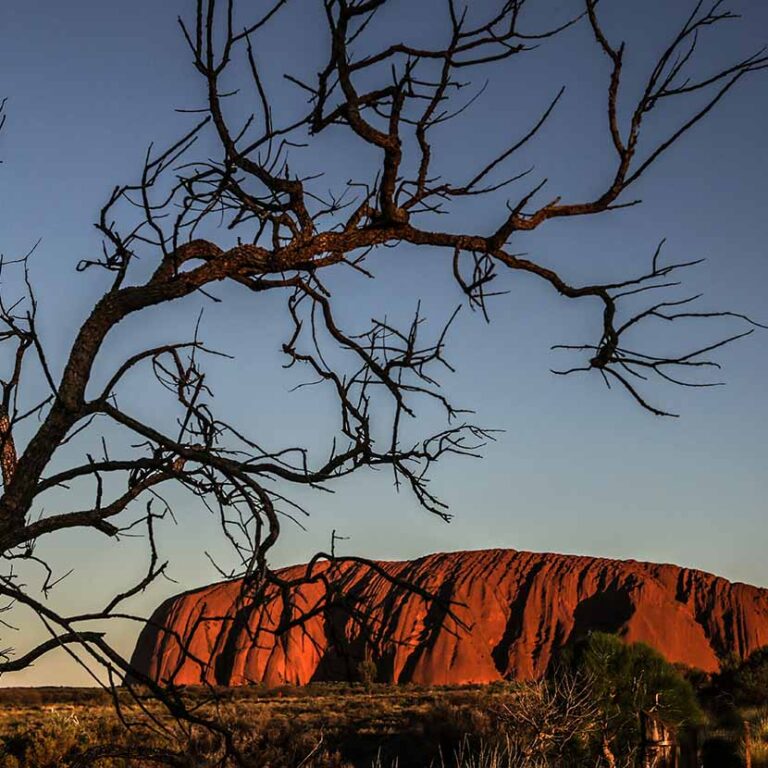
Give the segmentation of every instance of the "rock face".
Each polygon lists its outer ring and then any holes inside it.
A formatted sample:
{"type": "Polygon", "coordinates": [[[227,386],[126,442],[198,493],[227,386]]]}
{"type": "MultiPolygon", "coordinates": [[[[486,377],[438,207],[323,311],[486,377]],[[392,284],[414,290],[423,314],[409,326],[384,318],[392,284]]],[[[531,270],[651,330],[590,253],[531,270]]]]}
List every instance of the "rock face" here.
{"type": "MultiPolygon", "coordinates": [[[[275,589],[259,607],[242,599],[240,581],[224,582],[172,598],[159,607],[139,639],[132,661],[135,668],[162,683],[238,685],[261,681],[267,685],[304,684],[311,681],[354,679],[361,659],[374,660],[381,681],[440,685],[542,676],[560,647],[592,629],[617,633],[627,641],[642,641],[660,650],[668,659],[707,671],[717,670],[720,658],[731,652],[742,658],[768,642],[768,591],[677,566],[507,550],[485,550],[430,555],[411,562],[379,562],[380,573],[363,564],[319,565],[314,571],[339,588],[343,604],[327,605],[322,580],[292,590],[288,605],[275,589]],[[403,585],[404,581],[439,598],[427,600],[403,585]],[[302,614],[304,620],[284,628],[302,614]]],[[[285,580],[305,574],[305,565],[281,570],[285,580]]]]}

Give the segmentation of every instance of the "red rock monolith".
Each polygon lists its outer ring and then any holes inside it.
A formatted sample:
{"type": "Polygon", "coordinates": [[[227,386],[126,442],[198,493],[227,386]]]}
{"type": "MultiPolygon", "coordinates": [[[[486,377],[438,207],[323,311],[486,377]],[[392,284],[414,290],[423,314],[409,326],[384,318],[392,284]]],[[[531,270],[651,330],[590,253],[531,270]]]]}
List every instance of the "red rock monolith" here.
{"type": "MultiPolygon", "coordinates": [[[[258,604],[243,598],[239,580],[216,584],[171,598],[158,608],[140,636],[132,661],[136,669],[161,683],[238,685],[261,682],[271,686],[355,678],[362,659],[375,661],[379,681],[433,685],[475,683],[540,677],[564,644],[592,630],[614,632],[627,641],[643,641],[660,651],[668,660],[711,672],[719,669],[719,660],[730,653],[742,658],[768,642],[768,590],[729,581],[701,571],[668,565],[499,549],[436,554],[411,561],[377,563],[383,574],[359,562],[314,568],[339,587],[341,596],[328,605],[322,580],[292,590],[287,606],[276,589],[268,589],[266,599],[258,604]],[[437,600],[425,599],[388,576],[436,596],[437,600]]],[[[306,566],[295,566],[278,572],[286,579],[298,578],[306,566]]]]}

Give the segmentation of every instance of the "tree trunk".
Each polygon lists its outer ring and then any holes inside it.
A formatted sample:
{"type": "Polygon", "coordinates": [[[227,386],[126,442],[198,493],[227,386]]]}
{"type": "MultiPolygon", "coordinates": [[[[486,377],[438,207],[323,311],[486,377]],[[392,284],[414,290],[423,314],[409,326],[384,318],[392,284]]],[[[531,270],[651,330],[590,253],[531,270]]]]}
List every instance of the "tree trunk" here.
{"type": "Polygon", "coordinates": [[[752,768],[752,760],[751,749],[752,745],[750,725],[748,721],[744,721],[743,726],[743,740],[745,759],[745,768],[752,768]]]}
{"type": "Polygon", "coordinates": [[[645,768],[677,768],[677,743],[676,734],[659,719],[652,714],[646,713],[641,713],[641,765],[645,768]]]}

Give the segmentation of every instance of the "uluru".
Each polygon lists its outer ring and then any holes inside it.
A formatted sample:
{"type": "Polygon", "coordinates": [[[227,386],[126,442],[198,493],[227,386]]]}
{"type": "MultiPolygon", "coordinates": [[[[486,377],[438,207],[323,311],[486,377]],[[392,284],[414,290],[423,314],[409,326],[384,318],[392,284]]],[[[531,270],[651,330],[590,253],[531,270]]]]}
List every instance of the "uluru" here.
{"type": "MultiPolygon", "coordinates": [[[[642,641],[657,649],[670,661],[713,673],[726,656],[744,657],[768,643],[768,590],[727,580],[701,571],[669,565],[578,556],[497,549],[434,554],[411,561],[377,563],[375,567],[359,562],[315,566],[324,579],[292,589],[287,606],[282,593],[270,587],[261,602],[243,600],[241,581],[227,581],[175,596],[161,605],[144,628],[133,655],[132,667],[162,684],[277,685],[355,679],[361,660],[374,662],[378,681],[432,685],[476,683],[541,677],[566,644],[594,630],[616,633],[627,642],[642,641]],[[335,596],[328,602],[325,584],[330,584],[335,596]]],[[[285,580],[295,579],[306,571],[303,565],[277,571],[285,580]]]]}

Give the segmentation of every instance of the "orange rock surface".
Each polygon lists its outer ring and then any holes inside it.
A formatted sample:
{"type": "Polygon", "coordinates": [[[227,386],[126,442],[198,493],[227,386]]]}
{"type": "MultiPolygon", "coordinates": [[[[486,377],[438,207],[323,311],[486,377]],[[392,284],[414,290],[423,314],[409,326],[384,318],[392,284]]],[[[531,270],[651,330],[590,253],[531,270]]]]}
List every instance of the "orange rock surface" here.
{"type": "MultiPolygon", "coordinates": [[[[261,606],[242,601],[240,581],[220,583],[173,597],[159,607],[141,634],[132,661],[135,668],[163,683],[240,685],[258,681],[272,686],[354,678],[361,659],[374,660],[380,681],[440,685],[541,677],[560,647],[591,630],[615,632],[627,641],[645,641],[671,660],[707,671],[717,670],[721,657],[732,652],[741,658],[768,642],[768,590],[730,581],[699,571],[668,565],[499,549],[436,554],[411,561],[378,563],[387,574],[439,597],[440,601],[429,601],[362,564],[316,568],[338,587],[345,605],[327,606],[322,582],[294,589],[287,607],[276,589],[261,606]],[[280,626],[308,613],[304,620],[282,631],[280,626]]],[[[304,565],[279,571],[284,578],[296,578],[305,571],[304,565]]]]}

